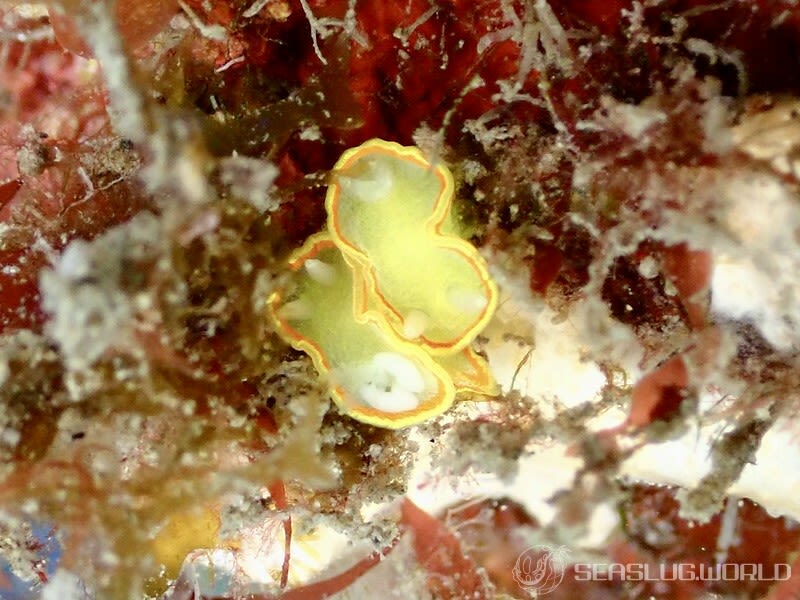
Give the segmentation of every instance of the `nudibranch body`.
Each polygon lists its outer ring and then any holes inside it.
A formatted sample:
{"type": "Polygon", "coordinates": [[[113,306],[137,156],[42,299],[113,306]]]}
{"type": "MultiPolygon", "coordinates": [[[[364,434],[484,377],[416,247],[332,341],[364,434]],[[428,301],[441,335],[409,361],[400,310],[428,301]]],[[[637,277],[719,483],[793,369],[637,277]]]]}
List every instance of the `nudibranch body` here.
{"type": "Polygon", "coordinates": [[[328,376],[332,396],[343,410],[358,420],[385,427],[403,426],[411,418],[415,421],[440,413],[452,403],[455,391],[451,377],[423,351],[411,344],[403,344],[389,338],[380,326],[372,322],[360,323],[353,318],[353,281],[352,272],[329,236],[323,233],[313,236],[290,258],[289,267],[295,274],[295,288],[287,299],[279,291],[271,300],[279,332],[297,348],[310,355],[318,371],[328,376]]]}
{"type": "Polygon", "coordinates": [[[348,261],[356,267],[367,285],[356,293],[356,312],[359,319],[385,319],[397,336],[416,341],[432,354],[451,354],[467,346],[488,322],[496,307],[497,291],[483,259],[472,245],[461,238],[445,233],[454,227],[449,223],[454,186],[452,176],[444,165],[431,166],[419,150],[380,140],[373,140],[345,153],[334,168],[334,175],[326,200],[329,230],[348,261]]]}
{"type": "Polygon", "coordinates": [[[319,373],[328,378],[332,397],[345,413],[361,421],[389,428],[405,427],[446,411],[461,390],[494,396],[498,390],[485,361],[468,346],[491,317],[497,302],[497,289],[481,256],[471,244],[456,236],[457,226],[451,211],[454,185],[450,171],[442,165],[431,166],[418,149],[373,139],[345,153],[335,167],[326,202],[329,231],[314,235],[290,257],[291,285],[275,291],[267,302],[279,333],[294,347],[309,353],[319,373]]]}

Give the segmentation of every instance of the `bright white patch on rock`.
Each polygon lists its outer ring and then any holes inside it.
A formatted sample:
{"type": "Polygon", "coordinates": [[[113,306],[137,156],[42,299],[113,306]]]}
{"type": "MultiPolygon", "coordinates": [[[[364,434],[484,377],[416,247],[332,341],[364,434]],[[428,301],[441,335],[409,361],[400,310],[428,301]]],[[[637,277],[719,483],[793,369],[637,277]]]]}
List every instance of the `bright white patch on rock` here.
{"type": "Polygon", "coordinates": [[[767,341],[777,349],[784,350],[800,347],[800,286],[796,275],[800,270],[800,256],[794,232],[800,231],[800,215],[794,195],[778,178],[752,173],[726,182],[718,189],[724,200],[718,218],[729,234],[729,238],[715,238],[713,247],[714,269],[711,284],[713,312],[728,319],[749,321],[758,329],[767,341]]]}
{"type": "MultiPolygon", "coordinates": [[[[594,361],[589,360],[591,337],[600,320],[599,316],[578,310],[568,318],[561,318],[543,303],[532,299],[526,281],[513,281],[506,273],[495,270],[492,274],[501,291],[497,312],[493,321],[481,334],[490,340],[486,347],[490,368],[504,393],[515,390],[531,398],[545,400],[543,404],[555,401],[562,407],[571,407],[596,399],[606,382],[605,376],[594,361]]],[[[633,366],[639,355],[633,351],[631,357],[614,357],[628,359],[620,362],[633,366]]],[[[626,340],[616,341],[617,351],[625,346],[626,340]]]]}
{"type": "MultiPolygon", "coordinates": [[[[727,491],[727,495],[748,498],[760,504],[772,515],[787,515],[795,519],[800,518],[800,500],[796,492],[800,485],[800,450],[796,444],[797,435],[786,421],[778,421],[764,436],[752,463],[746,465],[738,479],[727,491]]],[[[633,454],[623,465],[620,473],[630,479],[649,483],[677,485],[685,489],[694,489],[711,470],[711,447],[726,427],[716,423],[698,428],[696,424],[690,424],[687,430],[681,437],[662,443],[649,443],[633,454]]]]}
{"type": "MultiPolygon", "coordinates": [[[[478,464],[466,476],[460,473],[448,473],[435,468],[428,451],[424,450],[417,455],[410,475],[407,496],[416,504],[431,514],[440,514],[458,503],[477,498],[506,497],[520,503],[544,525],[552,520],[556,512],[550,501],[551,497],[561,491],[568,490],[573,484],[576,471],[583,465],[583,459],[569,455],[567,447],[559,444],[552,445],[537,443],[532,445],[519,464],[519,470],[510,481],[502,479],[497,473],[483,472],[478,464]]],[[[411,429],[408,436],[418,443],[421,450],[431,447],[424,430],[411,429]]]]}
{"type": "Polygon", "coordinates": [[[800,518],[800,498],[797,492],[800,487],[800,450],[797,443],[797,424],[789,420],[778,420],[765,435],[753,461],[745,466],[738,480],[729,490],[729,494],[743,497],[747,497],[761,504],[772,515],[788,515],[796,520],[800,518]]]}
{"type": "Polygon", "coordinates": [[[749,258],[743,257],[737,260],[725,255],[718,255],[715,260],[712,282],[714,312],[736,320],[745,320],[751,322],[758,327],[762,335],[775,347],[784,349],[790,347],[797,332],[793,322],[785,318],[779,309],[782,298],[775,281],[766,273],[757,268],[749,258]]]}

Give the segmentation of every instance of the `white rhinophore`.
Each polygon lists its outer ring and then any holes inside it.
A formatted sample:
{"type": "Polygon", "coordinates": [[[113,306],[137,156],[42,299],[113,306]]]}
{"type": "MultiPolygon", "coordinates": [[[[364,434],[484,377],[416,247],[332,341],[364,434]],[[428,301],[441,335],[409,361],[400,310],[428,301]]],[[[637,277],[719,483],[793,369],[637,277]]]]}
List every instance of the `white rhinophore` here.
{"type": "Polygon", "coordinates": [[[281,319],[291,321],[308,320],[312,315],[311,305],[305,300],[300,299],[288,302],[279,308],[279,312],[281,319]]]}
{"type": "Polygon", "coordinates": [[[332,285],[336,278],[336,269],[330,265],[318,259],[307,259],[303,265],[309,276],[316,282],[325,285],[332,285]]]}
{"type": "Polygon", "coordinates": [[[393,186],[393,178],[391,170],[384,162],[371,159],[363,159],[357,166],[353,167],[354,175],[340,175],[338,181],[344,193],[350,196],[355,196],[360,202],[371,202],[383,200],[387,198],[393,186]]]}
{"type": "Polygon", "coordinates": [[[406,339],[413,340],[419,338],[428,326],[430,321],[428,315],[424,312],[419,310],[413,309],[405,317],[403,323],[403,335],[406,339]]]}

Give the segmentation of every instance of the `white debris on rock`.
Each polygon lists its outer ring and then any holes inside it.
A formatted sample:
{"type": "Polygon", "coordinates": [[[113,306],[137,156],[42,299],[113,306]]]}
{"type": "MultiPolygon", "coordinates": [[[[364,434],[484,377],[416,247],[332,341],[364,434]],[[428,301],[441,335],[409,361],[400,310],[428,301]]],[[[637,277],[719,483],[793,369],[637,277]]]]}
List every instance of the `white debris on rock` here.
{"type": "Polygon", "coordinates": [[[625,134],[632,140],[637,140],[644,145],[650,143],[646,135],[647,131],[653,127],[667,122],[668,116],[666,112],[648,99],[638,105],[634,105],[617,101],[609,96],[603,96],[601,100],[601,105],[606,117],[596,117],[597,123],[592,123],[593,127],[619,131],[625,134]]]}
{"type": "Polygon", "coordinates": [[[50,578],[48,582],[43,588],[40,596],[41,600],[90,600],[91,597],[87,591],[82,581],[74,574],[60,567],[50,578]]]}
{"type": "MultiPolygon", "coordinates": [[[[609,358],[626,373],[628,383],[632,385],[644,374],[639,366],[642,350],[628,328],[603,315],[602,302],[587,298],[576,303],[565,318],[558,320],[552,311],[534,300],[525,281],[518,281],[506,272],[493,271],[503,296],[494,324],[485,332],[489,340],[486,346],[490,367],[505,393],[512,389],[531,397],[545,416],[554,411],[597,400],[606,379],[592,357],[609,358]],[[516,337],[503,339],[502,331],[515,331],[516,337]]],[[[424,461],[414,468],[408,495],[424,508],[435,512],[450,504],[478,495],[499,495],[514,498],[545,524],[555,511],[546,500],[560,489],[569,489],[583,461],[568,455],[566,445],[558,441],[546,447],[528,448],[519,461],[519,475],[509,484],[492,474],[475,473],[470,476],[439,481],[441,473],[432,474],[424,461]]],[[[693,488],[712,470],[711,447],[731,426],[721,416],[742,388],[707,388],[700,397],[697,418],[687,420],[685,432],[672,440],[644,445],[623,463],[620,474],[626,480],[693,488]]],[[[800,502],[792,491],[800,487],[800,468],[800,451],[789,423],[780,420],[765,435],[752,464],[748,464],[727,493],[757,501],[773,514],[800,519],[800,502]]],[[[786,306],[767,302],[751,277],[743,283],[756,298],[751,304],[766,303],[766,311],[727,312],[730,319],[745,314],[776,342],[780,341],[769,327],[783,316],[786,306]]],[[[758,249],[757,255],[766,262],[770,251],[789,242],[776,230],[772,239],[769,224],[755,217],[738,239],[748,238],[758,249]]],[[[625,407],[609,409],[586,424],[591,431],[621,424],[627,416],[625,407]]],[[[797,218],[779,205],[790,199],[774,191],[775,213],[785,223],[797,218]]],[[[772,272],[771,286],[794,287],[791,272],[781,274],[772,272]]],[[[717,300],[715,311],[729,306],[717,300]]],[[[785,329],[784,335],[794,334],[795,329],[785,329]]],[[[713,383],[726,384],[725,379],[713,383]]]]}
{"type": "Polygon", "coordinates": [[[728,490],[729,494],[746,497],[758,502],[773,516],[789,516],[796,520],[800,520],[800,498],[796,492],[800,487],[800,449],[797,442],[797,426],[789,419],[777,421],[765,435],[753,462],[745,466],[737,482],[728,490]]]}
{"type": "MultiPolygon", "coordinates": [[[[585,307],[561,317],[543,303],[532,298],[526,277],[517,277],[495,266],[492,274],[502,292],[494,322],[481,335],[488,340],[481,346],[486,352],[491,370],[505,394],[513,390],[534,399],[543,418],[553,418],[562,410],[597,401],[606,382],[604,373],[590,357],[594,349],[588,339],[600,327],[613,325],[585,307]]],[[[431,443],[429,432],[424,427],[409,430],[409,438],[421,449],[416,455],[407,486],[407,497],[429,514],[439,514],[456,504],[478,498],[508,498],[520,504],[542,524],[550,523],[558,511],[551,500],[556,494],[573,488],[575,475],[584,465],[583,459],[573,454],[566,443],[549,439],[536,439],[528,443],[517,463],[518,469],[512,473],[505,473],[488,464],[471,463],[466,473],[454,468],[449,460],[433,456],[434,447],[459,448],[459,442],[450,438],[454,431],[445,425],[445,436],[431,443]]],[[[616,325],[623,330],[611,338],[618,340],[617,355],[634,372],[642,351],[624,325],[616,325]]],[[[586,530],[584,540],[587,545],[604,539],[618,521],[601,511],[586,530]]],[[[456,411],[473,411],[473,421],[493,409],[484,402],[459,406],[456,411]]],[[[441,419],[457,421],[464,418],[452,411],[441,419]]],[[[612,416],[615,425],[625,418],[624,414],[616,410],[612,416]]],[[[490,264],[497,265],[500,260],[491,260],[490,264]]]]}
{"type": "Polygon", "coordinates": [[[658,443],[646,444],[623,463],[620,473],[625,479],[653,484],[663,484],[676,485],[689,489],[696,487],[702,478],[708,474],[712,468],[711,455],[711,443],[724,431],[725,426],[718,423],[705,427],[698,427],[697,423],[691,423],[684,434],[678,438],[658,443]],[[667,462],[663,457],[670,457],[667,462]]]}
{"type": "Polygon", "coordinates": [[[130,266],[139,254],[148,252],[160,238],[160,225],[155,217],[147,213],[142,213],[127,224],[113,229],[91,242],[76,240],[70,243],[52,268],[43,270],[40,275],[40,286],[43,309],[52,317],[46,322],[45,331],[58,344],[63,362],[68,371],[78,372],[87,370],[110,348],[130,347],[134,315],[139,311],[147,308],[147,298],[138,298],[123,289],[123,279],[132,277],[130,266]]]}
{"type": "Polygon", "coordinates": [[[444,510],[462,502],[479,498],[508,498],[520,504],[541,523],[546,524],[555,517],[556,509],[549,501],[557,492],[571,490],[576,472],[584,465],[581,458],[569,455],[566,444],[556,443],[549,444],[541,443],[532,445],[520,459],[518,473],[508,482],[495,473],[483,472],[477,464],[467,473],[445,473],[434,467],[429,452],[424,448],[431,448],[424,430],[411,430],[410,435],[419,445],[421,449],[417,456],[409,478],[407,495],[410,500],[430,514],[441,514],[444,510]]]}
{"type": "Polygon", "coordinates": [[[233,195],[243,198],[261,213],[270,212],[276,210],[279,204],[272,194],[273,183],[279,172],[277,167],[272,163],[265,160],[242,156],[233,156],[221,159],[219,168],[220,180],[224,185],[228,186],[233,195]]]}
{"type": "Polygon", "coordinates": [[[76,240],[67,247],[55,269],[41,273],[42,306],[53,318],[47,323],[47,331],[59,344],[65,364],[69,370],[85,370],[95,363],[106,350],[120,341],[120,336],[124,336],[132,314],[132,309],[125,294],[115,286],[119,273],[114,273],[112,278],[97,286],[90,276],[96,267],[92,264],[92,250],[87,242],[76,240]]]}
{"type": "Polygon", "coordinates": [[[596,306],[587,302],[579,304],[566,315],[558,315],[542,301],[533,298],[525,281],[518,280],[497,267],[492,267],[492,275],[502,293],[494,320],[482,335],[489,339],[485,347],[493,374],[505,393],[515,390],[526,396],[556,403],[560,407],[573,407],[596,400],[606,383],[605,374],[591,357],[602,356],[607,359],[614,359],[632,372],[637,372],[637,364],[641,356],[641,348],[624,325],[612,322],[607,312],[598,311],[596,306]],[[599,327],[604,335],[597,335],[599,327]],[[505,332],[514,332],[514,336],[509,336],[505,332]],[[596,346],[602,341],[603,347],[596,346]]]}
{"type": "Polygon", "coordinates": [[[796,152],[800,146],[800,100],[787,97],[776,102],[769,109],[745,116],[739,124],[731,130],[734,141],[740,149],[756,159],[766,161],[778,172],[797,175],[800,171],[800,161],[796,152]]]}
{"type": "MultiPolygon", "coordinates": [[[[800,519],[800,500],[795,492],[800,486],[800,450],[796,442],[796,433],[788,421],[779,419],[766,433],[752,463],[746,465],[738,479],[727,491],[728,495],[747,498],[758,503],[774,516],[788,516],[794,519],[800,519]]],[[[640,449],[622,465],[621,474],[625,479],[652,484],[676,485],[689,490],[696,488],[700,482],[712,470],[711,453],[712,445],[727,428],[723,423],[716,423],[703,426],[691,423],[683,435],[675,439],[661,443],[650,443],[640,449]]]]}

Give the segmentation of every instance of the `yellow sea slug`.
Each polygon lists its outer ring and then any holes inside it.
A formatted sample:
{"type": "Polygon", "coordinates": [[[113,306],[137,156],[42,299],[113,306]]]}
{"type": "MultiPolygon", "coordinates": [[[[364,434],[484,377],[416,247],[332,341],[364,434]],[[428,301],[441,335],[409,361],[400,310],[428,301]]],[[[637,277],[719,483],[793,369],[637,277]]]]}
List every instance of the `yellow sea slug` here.
{"type": "Polygon", "coordinates": [[[326,200],[329,231],[358,278],[364,278],[366,285],[357,288],[355,309],[358,320],[384,320],[398,337],[414,341],[433,354],[451,354],[466,347],[485,326],[496,308],[497,290],[477,249],[466,241],[448,233],[453,229],[451,211],[454,186],[452,176],[444,164],[431,165],[418,149],[380,140],[372,140],[346,152],[335,165],[326,200]]]}
{"type": "Polygon", "coordinates": [[[314,235],[290,257],[288,266],[293,275],[289,287],[275,291],[267,302],[279,334],[293,346],[309,354],[321,376],[327,377],[333,399],[345,413],[361,421],[388,428],[405,427],[441,413],[451,406],[457,392],[466,391],[495,396],[498,388],[484,359],[468,346],[492,316],[497,303],[497,289],[481,256],[473,246],[455,234],[458,228],[451,211],[454,185],[450,171],[442,165],[432,166],[418,149],[373,139],[345,153],[335,167],[326,202],[329,231],[314,235]]]}
{"type": "Polygon", "coordinates": [[[313,236],[290,259],[288,268],[295,273],[294,288],[289,294],[278,291],[269,300],[279,332],[295,347],[309,354],[321,375],[329,377],[332,397],[344,412],[363,422],[390,428],[402,427],[438,414],[448,409],[456,394],[451,377],[420,348],[389,338],[383,329],[373,323],[359,323],[353,317],[353,285],[352,272],[329,236],[323,233],[313,236]]]}

